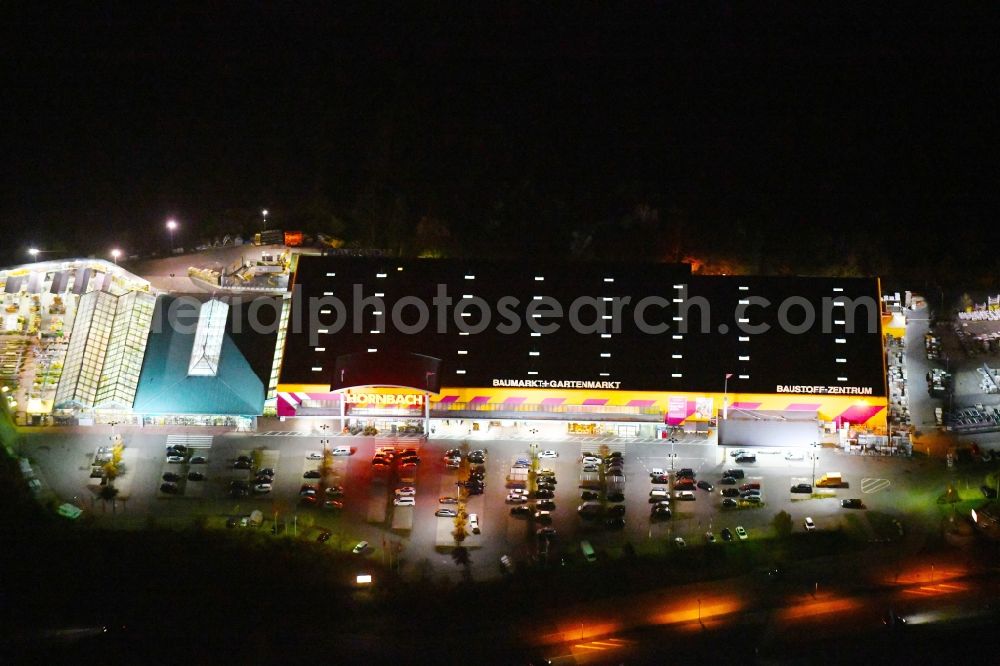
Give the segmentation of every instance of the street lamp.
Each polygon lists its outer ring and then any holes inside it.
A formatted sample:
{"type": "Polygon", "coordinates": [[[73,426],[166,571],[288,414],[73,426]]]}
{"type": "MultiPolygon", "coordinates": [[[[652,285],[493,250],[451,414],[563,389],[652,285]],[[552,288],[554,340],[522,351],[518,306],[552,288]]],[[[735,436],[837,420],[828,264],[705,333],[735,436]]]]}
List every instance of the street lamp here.
{"type": "Polygon", "coordinates": [[[268,209],[264,208],[261,212],[263,220],[263,230],[267,230],[267,217],[269,213],[268,209]]]}
{"type": "Polygon", "coordinates": [[[723,414],[723,420],[727,420],[728,414],[728,379],[734,375],[731,373],[726,373],[724,379],[724,391],[723,414]]]}
{"type": "Polygon", "coordinates": [[[816,462],[818,458],[816,451],[818,444],[813,442],[811,445],[813,447],[812,454],[812,486],[815,487],[815,480],[816,462]]]}
{"type": "Polygon", "coordinates": [[[174,247],[174,232],[178,225],[175,219],[169,219],[166,223],[166,227],[168,231],[170,238],[170,248],[172,254],[174,247]]]}
{"type": "Polygon", "coordinates": [[[117,249],[112,249],[110,253],[113,258],[115,264],[117,265],[118,258],[119,258],[121,254],[120,250],[116,248],[117,249]]]}
{"type": "Polygon", "coordinates": [[[675,470],[674,469],[674,463],[675,459],[674,446],[677,441],[678,441],[676,437],[672,435],[667,439],[671,444],[671,452],[670,456],[671,460],[671,471],[675,470]]]}
{"type": "Polygon", "coordinates": [[[29,248],[28,252],[32,257],[33,259],[37,259],[37,255],[40,253],[40,250],[36,248],[29,248]]]}

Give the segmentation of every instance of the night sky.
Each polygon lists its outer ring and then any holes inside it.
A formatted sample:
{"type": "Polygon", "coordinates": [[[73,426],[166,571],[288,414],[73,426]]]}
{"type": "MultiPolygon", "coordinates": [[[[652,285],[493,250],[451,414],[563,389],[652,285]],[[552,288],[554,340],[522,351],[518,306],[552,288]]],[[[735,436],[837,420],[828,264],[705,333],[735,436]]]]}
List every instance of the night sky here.
{"type": "Polygon", "coordinates": [[[799,3],[769,3],[766,9],[723,3],[660,4],[618,3],[567,12],[520,1],[471,10],[439,4],[417,11],[342,2],[324,12],[297,2],[271,8],[261,3],[132,10],[127,3],[101,3],[57,14],[27,2],[4,6],[3,64],[0,261],[19,260],[28,246],[101,255],[114,243],[131,252],[163,251],[168,242],[162,223],[172,215],[183,223],[182,245],[229,231],[252,231],[264,206],[278,227],[334,232],[355,244],[418,253],[430,242],[449,254],[512,256],[523,254],[668,260],[717,255],[759,272],[821,272],[837,262],[858,264],[861,271],[911,275],[1000,268],[986,240],[997,211],[997,37],[996,15],[942,7],[936,12],[799,8],[799,3]]]}

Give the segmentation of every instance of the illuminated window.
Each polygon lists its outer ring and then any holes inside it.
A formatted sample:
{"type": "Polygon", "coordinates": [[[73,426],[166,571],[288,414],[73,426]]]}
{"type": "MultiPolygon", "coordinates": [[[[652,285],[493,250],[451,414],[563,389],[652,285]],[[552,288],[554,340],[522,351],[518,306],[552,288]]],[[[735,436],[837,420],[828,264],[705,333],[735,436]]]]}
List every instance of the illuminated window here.
{"type": "Polygon", "coordinates": [[[611,354],[607,352],[604,352],[600,354],[601,359],[602,358],[610,358],[611,356],[611,354]]]}
{"type": "Polygon", "coordinates": [[[605,277],[604,280],[604,282],[608,283],[612,283],[615,281],[614,278],[609,277],[605,277]]]}
{"type": "Polygon", "coordinates": [[[369,353],[375,353],[377,352],[377,348],[368,348],[367,351],[369,353]]]}
{"type": "Polygon", "coordinates": [[[530,351],[529,354],[529,356],[531,356],[535,357],[540,356],[540,352],[536,351],[530,351]]]}
{"type": "Polygon", "coordinates": [[[740,379],[749,379],[750,377],[749,375],[745,374],[742,374],[738,375],[739,380],[740,379]]]}
{"type": "Polygon", "coordinates": [[[458,369],[460,370],[456,370],[456,374],[464,375],[467,372],[463,369],[458,369]]]}
{"type": "Polygon", "coordinates": [[[672,373],[671,376],[673,378],[680,378],[682,377],[682,373],[672,373]]]}
{"type": "Polygon", "coordinates": [[[750,360],[750,356],[748,355],[740,355],[742,356],[738,356],[738,360],[741,361],[748,361],[750,360]]]}

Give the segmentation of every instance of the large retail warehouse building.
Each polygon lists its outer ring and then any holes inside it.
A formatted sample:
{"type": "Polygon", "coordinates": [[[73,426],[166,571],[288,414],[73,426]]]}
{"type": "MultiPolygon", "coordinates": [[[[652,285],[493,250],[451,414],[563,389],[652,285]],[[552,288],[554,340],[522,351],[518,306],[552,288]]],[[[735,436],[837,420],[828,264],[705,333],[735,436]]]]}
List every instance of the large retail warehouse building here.
{"type": "Polygon", "coordinates": [[[767,438],[792,437],[795,422],[811,428],[856,425],[883,432],[886,424],[886,391],[878,279],[694,276],[686,264],[502,263],[455,260],[411,260],[304,256],[299,259],[277,395],[277,414],[283,417],[335,417],[346,427],[373,425],[380,430],[467,432],[518,427],[573,432],[665,436],[670,429],[705,430],[725,419],[720,435],[731,443],[768,444],[767,438]]]}

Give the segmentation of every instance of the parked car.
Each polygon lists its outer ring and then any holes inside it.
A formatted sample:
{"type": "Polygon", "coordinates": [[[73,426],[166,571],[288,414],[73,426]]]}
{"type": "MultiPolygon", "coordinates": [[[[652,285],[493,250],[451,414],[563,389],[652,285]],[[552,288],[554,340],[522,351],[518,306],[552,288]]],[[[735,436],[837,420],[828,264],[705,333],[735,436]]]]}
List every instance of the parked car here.
{"type": "Polygon", "coordinates": [[[415,497],[396,497],[393,501],[394,506],[415,506],[415,497]]]}
{"type": "Polygon", "coordinates": [[[189,461],[190,464],[207,464],[207,458],[204,456],[193,456],[189,461]]]}
{"type": "Polygon", "coordinates": [[[317,479],[322,477],[320,470],[308,470],[303,474],[303,478],[312,479],[317,479]]]}
{"type": "Polygon", "coordinates": [[[686,542],[683,538],[679,537],[674,538],[674,543],[677,548],[686,548],[686,542]]]}
{"type": "Polygon", "coordinates": [[[360,554],[364,552],[368,549],[369,545],[368,541],[360,541],[352,550],[352,554],[360,554]]]}
{"type": "Polygon", "coordinates": [[[300,489],[300,496],[315,495],[318,493],[318,488],[314,485],[304,484],[300,489]]]}
{"type": "Polygon", "coordinates": [[[331,535],[330,531],[323,530],[317,537],[317,542],[322,543],[328,541],[331,535]]]}
{"type": "Polygon", "coordinates": [[[738,468],[734,468],[725,471],[723,476],[728,476],[736,479],[740,479],[744,478],[745,474],[744,470],[738,468]]]}
{"type": "Polygon", "coordinates": [[[549,511],[555,510],[556,506],[555,502],[548,500],[541,500],[536,503],[537,508],[549,511]]]}
{"type": "Polygon", "coordinates": [[[458,502],[457,498],[449,496],[439,497],[439,504],[457,504],[458,502]]]}
{"type": "Polygon", "coordinates": [[[539,459],[549,459],[558,457],[558,453],[553,450],[545,450],[538,454],[539,459]]]}
{"type": "Polygon", "coordinates": [[[990,499],[997,499],[997,492],[996,488],[986,485],[981,485],[980,489],[984,497],[990,499]]]}
{"type": "Polygon", "coordinates": [[[169,463],[183,463],[184,461],[183,456],[174,455],[170,455],[165,459],[169,463]]]}
{"type": "Polygon", "coordinates": [[[518,495],[508,494],[506,498],[506,503],[511,504],[524,504],[528,502],[528,497],[524,495],[518,495]]]}
{"type": "Polygon", "coordinates": [[[726,485],[734,485],[738,482],[734,477],[728,476],[723,476],[720,480],[719,484],[726,485]]]}
{"type": "Polygon", "coordinates": [[[735,462],[740,463],[756,463],[756,454],[751,454],[749,455],[743,455],[736,458],[735,462]]]}
{"type": "Polygon", "coordinates": [[[724,498],[722,501],[722,508],[736,508],[738,505],[737,500],[729,498],[724,498]]]}
{"type": "Polygon", "coordinates": [[[732,541],[733,537],[732,532],[727,528],[723,528],[720,533],[721,538],[725,541],[728,542],[732,541]]]}
{"type": "Polygon", "coordinates": [[[478,464],[484,464],[486,455],[484,450],[475,450],[469,453],[468,458],[470,462],[478,464]]]}
{"type": "Polygon", "coordinates": [[[480,534],[481,531],[477,513],[472,513],[468,515],[468,520],[471,531],[474,534],[480,534]]]}
{"type": "Polygon", "coordinates": [[[739,486],[740,491],[754,490],[758,490],[761,488],[760,483],[756,482],[743,483],[740,487],[739,486]]]}
{"type": "Polygon", "coordinates": [[[651,476],[650,481],[654,484],[669,484],[669,475],[658,475],[656,476],[651,476]]]}
{"type": "Polygon", "coordinates": [[[737,526],[735,529],[737,536],[740,540],[745,540],[749,537],[746,531],[742,526],[737,526]]]}
{"type": "Polygon", "coordinates": [[[702,480],[697,482],[696,486],[700,489],[710,492],[715,488],[709,482],[702,480]]]}
{"type": "Polygon", "coordinates": [[[674,497],[676,500],[687,501],[693,501],[697,498],[694,493],[690,491],[677,491],[674,493],[674,497]]]}
{"type": "Polygon", "coordinates": [[[447,508],[442,508],[435,511],[435,516],[440,517],[446,517],[453,518],[457,516],[457,511],[453,509],[447,508]]]}
{"type": "Polygon", "coordinates": [[[253,488],[254,492],[258,494],[265,494],[271,492],[272,488],[272,484],[268,483],[257,483],[253,488]]]}
{"type": "Polygon", "coordinates": [[[695,479],[695,473],[692,468],[682,468],[676,472],[678,478],[686,478],[695,479]]]}
{"type": "Polygon", "coordinates": [[[318,499],[316,495],[304,495],[300,497],[300,503],[304,505],[315,505],[318,503],[318,499]]]}
{"type": "Polygon", "coordinates": [[[535,520],[540,523],[551,523],[552,519],[551,512],[546,510],[537,510],[534,515],[535,520]]]}
{"type": "Polygon", "coordinates": [[[741,504],[747,506],[754,505],[758,505],[762,504],[762,499],[760,495],[746,495],[740,499],[741,504]]]}
{"type": "Polygon", "coordinates": [[[585,501],[590,501],[599,499],[599,494],[594,491],[588,491],[586,490],[581,493],[581,499],[585,501]]]}
{"type": "Polygon", "coordinates": [[[582,460],[583,465],[600,465],[603,461],[599,457],[595,456],[591,456],[585,455],[582,460]]]}
{"type": "Polygon", "coordinates": [[[306,453],[306,459],[311,460],[322,460],[323,456],[321,452],[313,451],[306,453]]]}
{"type": "Polygon", "coordinates": [[[621,502],[625,501],[625,497],[623,493],[616,491],[612,492],[607,492],[607,500],[610,502],[621,502]]]}
{"type": "Polygon", "coordinates": [[[736,488],[731,487],[727,488],[723,488],[719,493],[724,497],[737,497],[740,495],[740,491],[736,488]]]}
{"type": "Polygon", "coordinates": [[[610,516],[624,516],[626,512],[626,506],[619,504],[618,505],[614,505],[608,508],[607,513],[610,516]]]}
{"type": "Polygon", "coordinates": [[[513,516],[530,516],[533,512],[531,508],[527,506],[522,505],[520,506],[515,506],[510,509],[510,514],[513,516]]]}
{"type": "Polygon", "coordinates": [[[162,475],[162,480],[168,482],[176,482],[181,479],[181,475],[171,472],[167,472],[162,475]]]}
{"type": "Polygon", "coordinates": [[[714,543],[716,542],[716,538],[713,532],[709,531],[708,530],[705,534],[705,538],[707,543],[714,543]]]}
{"type": "Polygon", "coordinates": [[[274,468],[263,468],[258,470],[257,475],[266,475],[272,477],[276,474],[274,468]]]}
{"type": "Polygon", "coordinates": [[[205,475],[199,472],[192,471],[187,474],[188,480],[193,481],[202,481],[205,479],[205,475]]]}
{"type": "Polygon", "coordinates": [[[536,536],[550,540],[556,536],[557,532],[555,528],[548,526],[544,526],[536,530],[536,536]]]}
{"type": "Polygon", "coordinates": [[[674,486],[675,490],[693,490],[697,487],[693,479],[683,478],[677,480],[674,486]]]}
{"type": "Polygon", "coordinates": [[[325,489],[325,494],[329,497],[342,497],[344,493],[344,488],[341,486],[330,486],[325,489]]]}
{"type": "Polygon", "coordinates": [[[668,499],[670,495],[669,491],[665,489],[652,489],[649,494],[649,502],[656,502],[663,499],[668,499]]]}
{"type": "Polygon", "coordinates": [[[655,518],[666,519],[671,518],[671,511],[669,506],[658,504],[652,508],[651,513],[651,517],[655,518]]]}
{"type": "Polygon", "coordinates": [[[554,493],[552,490],[544,489],[538,489],[534,494],[535,498],[542,499],[551,499],[554,497],[554,493]]]}
{"type": "Polygon", "coordinates": [[[811,531],[815,530],[815,524],[812,518],[807,516],[804,520],[804,526],[806,531],[811,531]]]}
{"type": "Polygon", "coordinates": [[[844,508],[859,509],[863,509],[864,505],[861,499],[855,498],[850,499],[845,499],[841,500],[841,506],[844,508]]]}
{"type": "Polygon", "coordinates": [[[415,487],[411,486],[404,486],[395,490],[395,495],[398,497],[414,497],[416,492],[415,487]]]}
{"type": "Polygon", "coordinates": [[[178,487],[176,483],[169,482],[165,483],[161,483],[160,490],[165,493],[174,494],[178,492],[178,487]]]}
{"type": "Polygon", "coordinates": [[[808,494],[812,493],[812,485],[807,483],[800,483],[791,487],[790,490],[793,493],[801,493],[808,494]]]}
{"type": "Polygon", "coordinates": [[[167,451],[174,451],[178,452],[181,456],[187,452],[187,446],[179,444],[175,444],[167,447],[167,451]]]}

